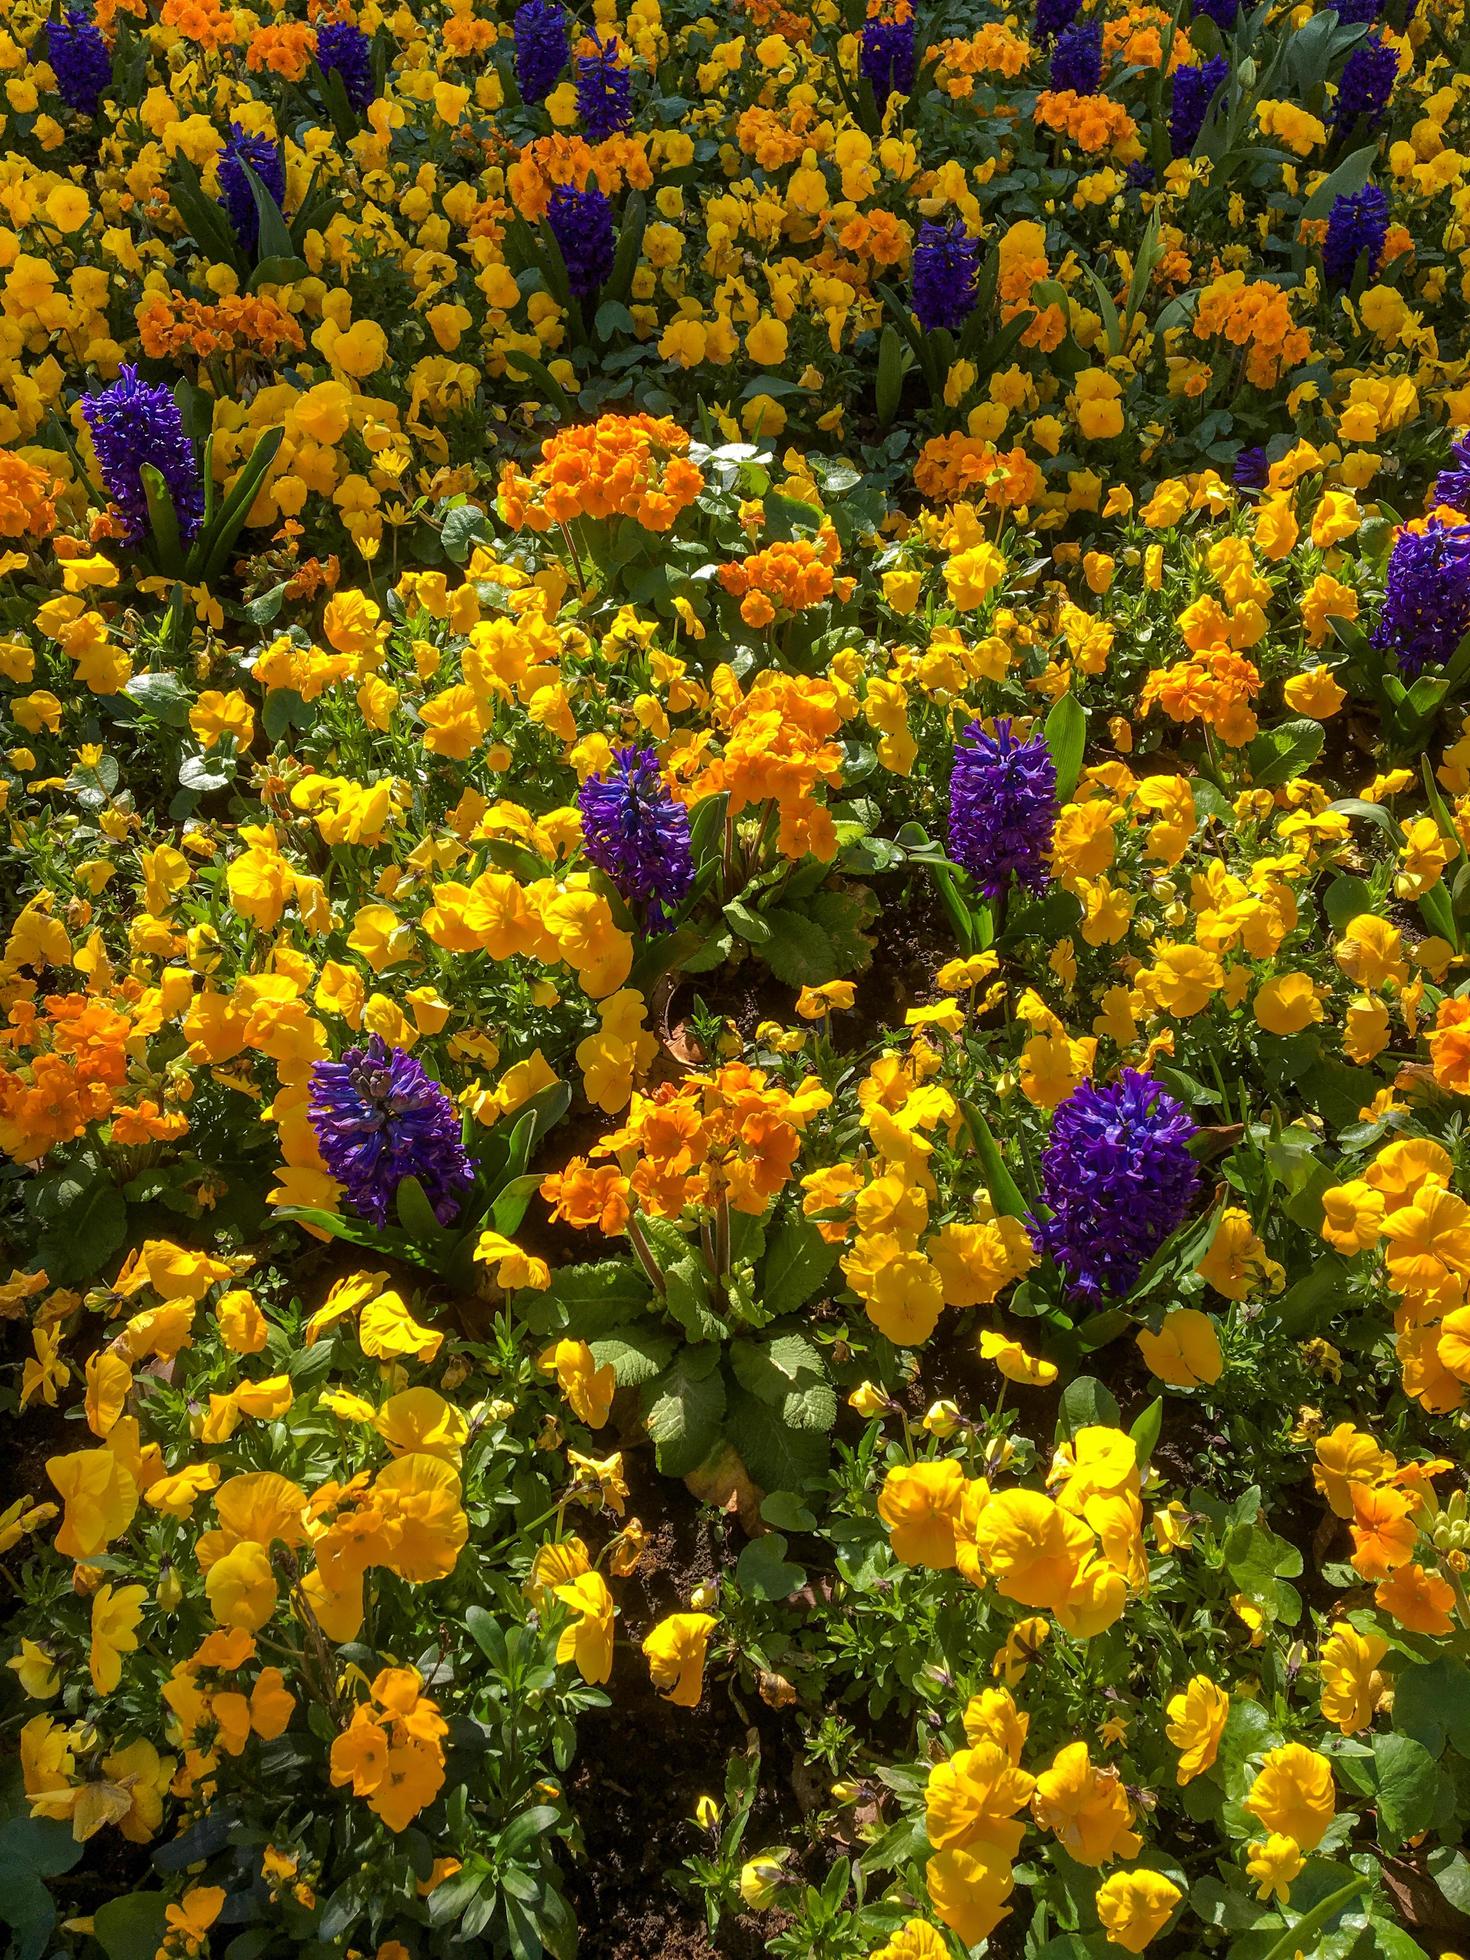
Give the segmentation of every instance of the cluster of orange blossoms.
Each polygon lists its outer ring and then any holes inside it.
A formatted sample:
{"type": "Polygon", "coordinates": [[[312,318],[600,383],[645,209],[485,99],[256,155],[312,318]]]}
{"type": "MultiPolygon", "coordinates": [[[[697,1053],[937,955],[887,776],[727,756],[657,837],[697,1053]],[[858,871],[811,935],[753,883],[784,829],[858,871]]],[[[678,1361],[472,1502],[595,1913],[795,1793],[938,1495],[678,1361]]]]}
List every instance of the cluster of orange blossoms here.
{"type": "Polygon", "coordinates": [[[271,296],[228,296],[213,304],[176,294],[151,294],[138,309],[137,322],[143,352],[153,359],[165,359],[188,351],[203,360],[218,354],[253,353],[271,361],[284,349],[300,353],[306,344],[297,321],[271,296]]]}
{"type": "Polygon", "coordinates": [[[513,464],[505,465],[499,487],[501,512],[513,531],[527,527],[539,533],[584,517],[599,519],[626,517],[653,532],[666,532],[705,487],[703,473],[686,459],[690,437],[672,420],[639,413],[631,417],[603,416],[595,422],[564,429],[542,443],[542,460],[527,477],[513,464]]]}
{"type": "Polygon", "coordinates": [[[853,579],[835,579],[833,569],[840,561],[840,547],[835,531],[828,527],[815,539],[799,539],[777,542],[738,561],[727,562],[719,568],[719,582],[726,592],[741,599],[740,614],[746,624],[758,630],[770,624],[780,615],[791,615],[827,601],[835,590],[843,601],[852,595],[853,579]]]}

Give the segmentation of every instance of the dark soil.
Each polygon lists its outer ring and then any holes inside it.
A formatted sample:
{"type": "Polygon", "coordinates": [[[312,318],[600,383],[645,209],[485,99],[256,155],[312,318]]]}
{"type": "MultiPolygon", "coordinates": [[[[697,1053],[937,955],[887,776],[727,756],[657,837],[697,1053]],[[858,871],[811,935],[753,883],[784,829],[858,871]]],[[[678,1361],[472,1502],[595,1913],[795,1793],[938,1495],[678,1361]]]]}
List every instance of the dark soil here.
{"type": "Polygon", "coordinates": [[[756,1960],[773,1928],[772,1916],[727,1918],[712,1941],[699,1894],[682,1895],[668,1877],[687,1857],[710,1850],[709,1838],[693,1818],[699,1797],[710,1794],[723,1804],[726,1766],[734,1756],[760,1750],[760,1789],[743,1849],[747,1856],[785,1839],[801,1819],[794,1778],[800,1767],[798,1724],[755,1700],[746,1708],[726,1684],[709,1685],[698,1709],[676,1708],[653,1689],[639,1647],[650,1627],[671,1612],[688,1609],[691,1591],[732,1563],[745,1539],[736,1523],[695,1500],[680,1482],[658,1476],[649,1450],[625,1453],[629,1513],[644,1524],[649,1539],[637,1570],[619,1586],[620,1616],[608,1707],[579,1718],[577,1759],[568,1778],[568,1794],[585,1836],[586,1856],[569,1875],[568,1896],[579,1923],[581,1960],[756,1960]]]}

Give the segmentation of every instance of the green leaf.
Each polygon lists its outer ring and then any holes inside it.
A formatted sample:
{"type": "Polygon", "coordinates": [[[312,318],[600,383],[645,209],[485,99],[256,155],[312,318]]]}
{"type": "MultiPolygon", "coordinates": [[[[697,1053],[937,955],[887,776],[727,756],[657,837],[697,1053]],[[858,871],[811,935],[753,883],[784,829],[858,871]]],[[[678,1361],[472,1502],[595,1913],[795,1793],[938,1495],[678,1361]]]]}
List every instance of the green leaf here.
{"type": "Polygon", "coordinates": [[[749,1598],[774,1602],[785,1599],[806,1583],[806,1574],[802,1568],[786,1560],[787,1540],[777,1531],[754,1539],[746,1545],[736,1563],[735,1574],[736,1583],[749,1598]]]}
{"type": "Polygon", "coordinates": [[[572,404],[564,389],[542,362],[519,349],[508,347],[505,351],[505,362],[512,372],[534,381],[544,392],[547,406],[551,408],[561,422],[572,422],[577,418],[572,404]]]}
{"type": "Polygon", "coordinates": [[[554,1273],[550,1287],[543,1291],[526,1290],[512,1296],[511,1308],[533,1334],[565,1331],[590,1343],[597,1337],[610,1337],[628,1318],[648,1311],[653,1303],[652,1288],[641,1269],[630,1261],[607,1260],[564,1267],[554,1273]]]}
{"type": "Polygon", "coordinates": [[[1439,1781],[1433,1757],[1419,1742],[1402,1733],[1375,1735],[1372,1741],[1380,1842],[1392,1850],[1429,1827],[1436,1808],[1439,1781]]]}
{"type": "Polygon", "coordinates": [[[826,1432],[835,1424],[837,1407],[825,1364],[815,1347],[803,1335],[787,1334],[765,1344],[743,1339],[732,1344],[730,1352],[731,1367],[742,1388],[779,1413],[784,1424],[797,1430],[826,1432]]]}
{"type": "Polygon", "coordinates": [[[1320,722],[1304,718],[1283,723],[1260,734],[1247,746],[1246,757],[1253,782],[1259,786],[1271,786],[1306,773],[1320,754],[1326,736],[1320,722]]]}
{"type": "Polygon", "coordinates": [[[655,1443],[659,1470],[668,1476],[686,1476],[696,1469],[717,1443],[726,1406],[725,1380],[717,1365],[719,1351],[711,1346],[683,1350],[664,1374],[643,1389],[643,1412],[646,1431],[655,1443]]]}
{"type": "Polygon", "coordinates": [[[779,1413],[738,1385],[730,1392],[726,1430],[753,1480],[764,1490],[796,1490],[824,1473],[830,1456],[826,1438],[813,1430],[795,1430],[784,1423],[779,1413]]]}
{"type": "Polygon", "coordinates": [[[903,382],[903,345],[898,332],[891,322],[884,325],[880,337],[875,389],[875,409],[879,427],[886,429],[892,422],[898,410],[903,382]]]}
{"type": "Polygon", "coordinates": [[[47,1228],[38,1241],[35,1255],[54,1285],[72,1286],[94,1277],[107,1260],[121,1247],[127,1235],[127,1206],[121,1191],[104,1176],[84,1186],[79,1185],[63,1216],[47,1228]]]}
{"type": "Polygon", "coordinates": [[[963,1103],[962,1108],[980,1159],[982,1174],[992,1203],[1002,1215],[1025,1220],[1031,1207],[1005,1165],[998,1146],[980,1110],[973,1103],[963,1103]]]}
{"type": "Polygon", "coordinates": [[[1057,1432],[1059,1440],[1072,1438],[1080,1428],[1091,1426],[1121,1427],[1121,1416],[1116,1400],[1105,1386],[1094,1377],[1083,1375],[1074,1378],[1063,1392],[1058,1417],[1057,1432]]]}
{"type": "Polygon", "coordinates": [[[298,257],[280,206],[251,165],[242,158],[241,163],[255,205],[258,219],[257,260],[283,259],[288,260],[298,257]]]}
{"type": "Polygon", "coordinates": [[[763,1309],[773,1317],[785,1316],[806,1304],[816,1293],[836,1263],[840,1248],[827,1242],[812,1221],[796,1213],[783,1220],[765,1256],[758,1284],[758,1298],[763,1309]]]}
{"type": "Polygon", "coordinates": [[[1044,736],[1056,767],[1056,791],[1059,804],[1070,801],[1080,775],[1086,744],[1087,713],[1074,694],[1069,691],[1059,697],[1049,713],[1044,726],[1044,736]]]}
{"type": "Polygon", "coordinates": [[[152,1960],[164,1937],[166,1899],[163,1894],[139,1892],[114,1898],[99,1907],[94,1917],[94,1935],[109,1960],[152,1960]]]}
{"type": "Polygon", "coordinates": [[[668,1365],[674,1350],[674,1337],[649,1322],[642,1327],[621,1329],[588,1343],[596,1364],[612,1366],[619,1387],[637,1386],[653,1379],[668,1365]]]}
{"type": "Polygon", "coordinates": [[[1396,1676],[1393,1712],[1394,1731],[1417,1741],[1432,1759],[1440,1756],[1449,1740],[1460,1757],[1470,1756],[1470,1667],[1447,1656],[1439,1656],[1425,1664],[1406,1667],[1396,1676]]]}

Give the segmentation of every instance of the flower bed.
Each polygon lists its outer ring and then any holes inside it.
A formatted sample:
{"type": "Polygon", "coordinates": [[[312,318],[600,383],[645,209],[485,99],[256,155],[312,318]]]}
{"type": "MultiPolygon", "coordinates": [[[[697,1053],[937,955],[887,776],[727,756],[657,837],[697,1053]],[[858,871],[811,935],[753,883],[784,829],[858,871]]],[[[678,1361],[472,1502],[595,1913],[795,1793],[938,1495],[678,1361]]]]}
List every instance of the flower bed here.
{"type": "Polygon", "coordinates": [[[824,1960],[1445,1954],[1470,1938],[1470,1542],[1465,1453],[1470,1324],[1465,1114],[1470,1088],[1470,68],[1461,0],[989,6],[748,0],[721,19],[651,0],[404,7],[102,0],[0,29],[6,148],[0,246],[0,807],[7,830],[0,984],[0,1398],[14,1441],[0,1552],[11,1598],[0,1720],[18,1766],[0,1797],[0,1919],[20,1960],[449,1955],[824,1960]]]}

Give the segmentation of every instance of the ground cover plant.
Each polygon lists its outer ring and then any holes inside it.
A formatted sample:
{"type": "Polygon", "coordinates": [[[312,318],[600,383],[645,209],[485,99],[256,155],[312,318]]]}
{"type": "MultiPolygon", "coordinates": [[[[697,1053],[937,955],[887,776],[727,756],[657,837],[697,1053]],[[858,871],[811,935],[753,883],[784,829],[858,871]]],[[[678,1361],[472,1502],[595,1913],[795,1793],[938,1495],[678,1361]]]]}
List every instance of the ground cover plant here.
{"type": "Polygon", "coordinates": [[[0,1391],[10,1471],[0,1498],[0,1926],[17,1960],[409,1960],[453,1954],[627,1960],[1098,1960],[1107,1954],[1409,1960],[1470,1949],[1470,1205],[1470,35],[1461,1],[745,0],[708,15],[679,0],[11,4],[0,27],[0,1391]]]}

